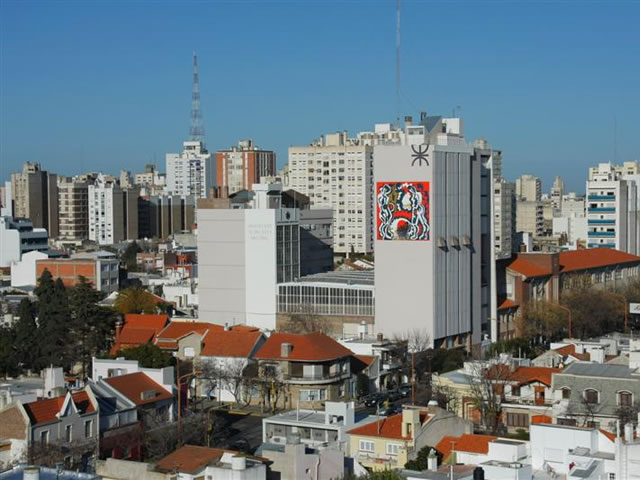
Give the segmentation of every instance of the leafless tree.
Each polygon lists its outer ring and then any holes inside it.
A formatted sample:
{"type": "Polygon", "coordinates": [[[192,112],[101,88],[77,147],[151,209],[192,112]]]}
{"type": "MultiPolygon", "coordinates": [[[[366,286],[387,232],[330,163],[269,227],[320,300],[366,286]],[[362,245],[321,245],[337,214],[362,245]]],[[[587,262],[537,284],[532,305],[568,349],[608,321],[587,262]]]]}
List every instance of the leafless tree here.
{"type": "Polygon", "coordinates": [[[453,389],[447,386],[438,384],[433,386],[432,391],[432,398],[438,402],[439,407],[451,412],[457,414],[460,406],[460,399],[453,389]]]}
{"type": "Polygon", "coordinates": [[[94,440],[87,442],[76,442],[68,443],[50,442],[46,444],[42,444],[38,442],[33,442],[30,447],[29,453],[30,463],[55,468],[56,464],[63,463],[67,469],[85,471],[89,466],[89,462],[96,458],[97,450],[97,444],[94,440]]]}
{"type": "Polygon", "coordinates": [[[502,419],[502,404],[504,397],[504,388],[507,383],[511,373],[509,365],[494,361],[489,362],[475,362],[471,364],[471,372],[469,383],[471,394],[471,403],[480,415],[481,424],[486,431],[493,433],[498,432],[502,419]]]}
{"type": "MultiPolygon", "coordinates": [[[[180,443],[178,428],[178,422],[168,422],[161,416],[149,416],[147,422],[147,427],[145,428],[143,449],[145,461],[156,460],[165,456],[172,452],[179,447],[180,443]]],[[[210,420],[208,415],[203,412],[193,413],[189,414],[188,412],[183,416],[181,430],[182,444],[201,445],[207,445],[207,435],[210,429],[210,420]]]]}
{"type": "Polygon", "coordinates": [[[281,373],[276,365],[268,364],[260,365],[258,372],[258,376],[255,380],[255,385],[259,393],[261,406],[263,410],[274,412],[277,408],[282,396],[284,399],[284,406],[286,409],[286,401],[288,390],[288,386],[283,380],[281,373]]]}
{"type": "Polygon", "coordinates": [[[280,326],[279,331],[286,333],[307,334],[307,333],[320,332],[328,335],[332,333],[332,326],[325,317],[316,314],[310,305],[300,305],[298,311],[289,315],[289,319],[280,326]]]}

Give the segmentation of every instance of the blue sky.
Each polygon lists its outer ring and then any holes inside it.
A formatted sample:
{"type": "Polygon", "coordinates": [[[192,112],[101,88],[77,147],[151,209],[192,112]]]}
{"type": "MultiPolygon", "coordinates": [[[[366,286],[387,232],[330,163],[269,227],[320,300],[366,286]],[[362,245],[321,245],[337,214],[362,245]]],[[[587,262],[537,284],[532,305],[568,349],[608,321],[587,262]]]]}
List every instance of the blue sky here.
{"type": "MultiPolygon", "coordinates": [[[[121,167],[136,171],[153,160],[164,170],[164,153],[179,151],[189,129],[192,51],[198,52],[200,62],[202,107],[209,150],[232,146],[241,138],[253,138],[260,146],[277,151],[279,166],[286,161],[287,146],[306,144],[323,133],[346,129],[352,133],[395,119],[395,1],[156,1],[80,1],[16,2],[0,1],[0,178],[4,179],[28,160],[41,162],[47,170],[69,175],[94,169],[117,173],[121,167]]],[[[509,179],[526,172],[541,176],[546,190],[557,173],[564,177],[570,188],[583,191],[588,166],[614,158],[614,118],[617,125],[617,161],[640,159],[640,41],[638,37],[639,1],[536,1],[402,1],[401,89],[403,114],[448,114],[459,104],[469,139],[483,137],[504,151],[504,171],[509,179]]]]}

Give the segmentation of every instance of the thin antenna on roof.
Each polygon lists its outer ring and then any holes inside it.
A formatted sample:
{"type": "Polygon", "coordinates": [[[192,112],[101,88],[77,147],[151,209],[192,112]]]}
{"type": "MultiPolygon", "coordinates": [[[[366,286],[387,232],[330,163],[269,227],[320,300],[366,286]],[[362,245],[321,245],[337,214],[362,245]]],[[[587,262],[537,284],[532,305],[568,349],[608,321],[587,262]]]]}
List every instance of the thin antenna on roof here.
{"type": "Polygon", "coordinates": [[[396,0],[396,114],[398,126],[400,122],[400,39],[401,41],[400,32],[400,25],[401,0],[396,0]]]}
{"type": "Polygon", "coordinates": [[[614,141],[613,160],[614,165],[617,161],[617,117],[614,113],[614,141]]]}

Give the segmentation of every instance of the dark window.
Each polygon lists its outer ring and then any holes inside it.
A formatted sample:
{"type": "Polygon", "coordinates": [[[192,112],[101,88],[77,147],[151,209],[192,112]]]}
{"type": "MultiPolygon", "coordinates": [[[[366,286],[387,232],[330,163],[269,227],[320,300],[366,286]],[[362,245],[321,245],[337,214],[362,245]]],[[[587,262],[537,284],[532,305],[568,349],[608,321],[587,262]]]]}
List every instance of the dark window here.
{"type": "Polygon", "coordinates": [[[529,427],[529,418],[528,414],[512,413],[507,413],[507,426],[514,427],[529,427]]]}
{"type": "Polygon", "coordinates": [[[567,387],[562,389],[562,398],[565,399],[569,399],[571,396],[571,389],[567,387]]]}
{"type": "Polygon", "coordinates": [[[586,389],[584,392],[584,397],[585,401],[589,404],[598,404],[599,402],[599,398],[598,400],[599,395],[597,390],[590,389],[586,389]]]}
{"type": "Polygon", "coordinates": [[[619,406],[624,407],[628,407],[632,406],[632,394],[629,392],[619,392],[618,397],[619,395],[619,406]]]}

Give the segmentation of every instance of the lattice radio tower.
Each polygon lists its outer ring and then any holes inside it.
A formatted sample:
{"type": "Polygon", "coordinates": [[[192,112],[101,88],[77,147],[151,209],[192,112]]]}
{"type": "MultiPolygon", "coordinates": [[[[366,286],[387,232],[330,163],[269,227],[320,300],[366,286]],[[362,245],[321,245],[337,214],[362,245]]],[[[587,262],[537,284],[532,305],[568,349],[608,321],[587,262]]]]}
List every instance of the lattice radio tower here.
{"type": "Polygon", "coordinates": [[[191,115],[190,136],[190,140],[204,142],[204,128],[202,124],[202,118],[200,106],[199,73],[198,75],[198,61],[197,56],[194,51],[193,56],[193,79],[192,102],[191,115]]]}

